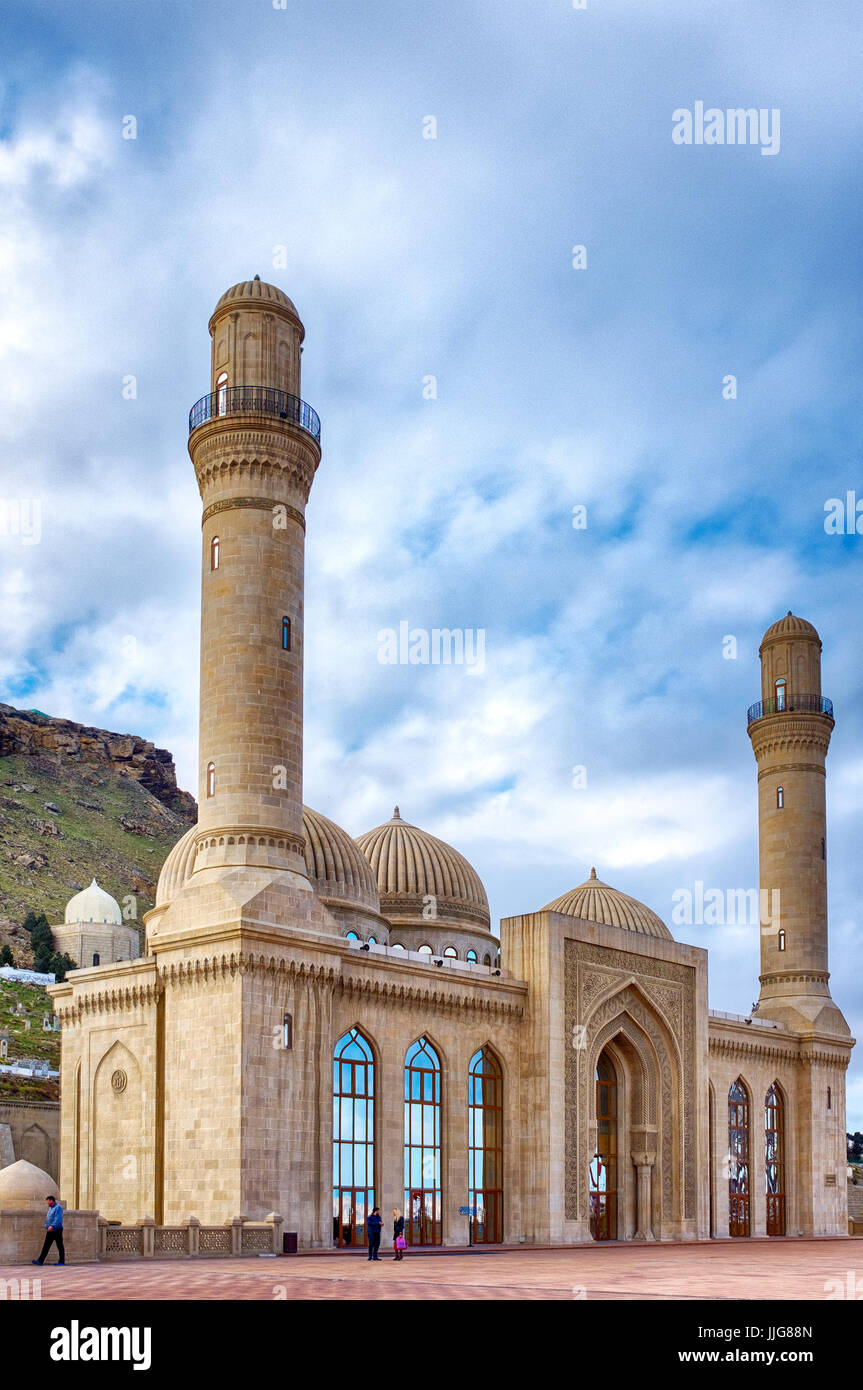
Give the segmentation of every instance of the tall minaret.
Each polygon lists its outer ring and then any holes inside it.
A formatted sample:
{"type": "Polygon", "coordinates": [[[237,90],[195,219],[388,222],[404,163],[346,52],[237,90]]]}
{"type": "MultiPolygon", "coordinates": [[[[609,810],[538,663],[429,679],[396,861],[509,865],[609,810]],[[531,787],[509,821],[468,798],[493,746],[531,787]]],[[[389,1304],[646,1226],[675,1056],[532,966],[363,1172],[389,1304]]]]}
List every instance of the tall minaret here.
{"type": "Polygon", "coordinates": [[[305,876],[302,806],[304,511],[320,456],[320,424],[316,413],[301,400],[300,360],[305,329],[291,300],[279,289],[256,278],[236,285],[220,297],[209,323],[212,346],[211,390],[191,411],[189,449],[203,502],[200,721],[199,829],[193,879],[206,870],[251,866],[305,876]]]}
{"type": "Polygon", "coordinates": [[[829,991],[826,856],[825,762],[834,722],[831,702],[821,696],[821,642],[815,627],[790,612],[766,631],[761,644],[762,700],[748,711],[748,731],[758,765],[760,881],[762,909],[759,1015],[785,1023],[794,1030],[848,1035],[849,1029],[829,991]]]}

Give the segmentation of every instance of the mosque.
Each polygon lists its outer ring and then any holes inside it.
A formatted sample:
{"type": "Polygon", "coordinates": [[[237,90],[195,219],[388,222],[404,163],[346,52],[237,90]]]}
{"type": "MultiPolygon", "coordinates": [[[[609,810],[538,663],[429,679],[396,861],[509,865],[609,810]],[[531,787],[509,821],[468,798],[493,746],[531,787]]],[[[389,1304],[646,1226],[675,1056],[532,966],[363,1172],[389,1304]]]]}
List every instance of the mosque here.
{"type": "Polygon", "coordinates": [[[481,877],[459,852],[400,814],[357,838],[303,803],[304,511],[321,454],[320,421],[301,395],[302,322],[287,295],[256,277],[226,291],[211,316],[211,390],[191,410],[189,448],[203,502],[199,818],[165,861],[140,958],[108,957],[82,933],[79,969],[52,990],[62,1027],[62,1200],[127,1225],[258,1220],[278,1212],[302,1249],[361,1246],[372,1205],[404,1210],[410,1245],[564,1244],[846,1234],[845,1074],[854,1040],[829,988],[824,764],[834,723],[831,702],[821,695],[821,642],[812,624],[789,613],[767,629],[761,647],[761,698],[747,713],[757,770],[761,885],[782,903],[762,925],[759,1005],[748,1017],[709,1011],[707,951],[677,942],[656,912],[595,876],[534,912],[502,919],[495,938],[481,877]]]}

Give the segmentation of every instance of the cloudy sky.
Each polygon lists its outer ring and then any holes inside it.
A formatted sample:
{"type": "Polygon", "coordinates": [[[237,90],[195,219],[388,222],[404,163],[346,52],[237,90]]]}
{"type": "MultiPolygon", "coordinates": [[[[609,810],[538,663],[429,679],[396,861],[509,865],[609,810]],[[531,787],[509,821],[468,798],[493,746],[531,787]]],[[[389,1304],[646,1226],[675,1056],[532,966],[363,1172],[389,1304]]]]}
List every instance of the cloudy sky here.
{"type": "MultiPolygon", "coordinates": [[[[670,918],[679,888],[757,886],[755,767],[746,733],[745,708],[761,695],[757,651],[763,629],[790,608],[814,621],[824,640],[824,688],[838,711],[828,767],[831,956],[835,993],[856,1035],[863,1036],[863,982],[858,971],[863,727],[860,536],[825,534],[825,501],[862,488],[859,17],[856,3],[587,0],[438,0],[137,0],[7,0],[0,112],[0,365],[4,385],[0,699],[150,738],[175,752],[181,784],[196,791],[199,499],[185,445],[188,407],[209,388],[208,314],[225,287],[257,273],[286,289],[306,322],[303,393],[322,415],[324,455],[307,513],[306,800],[357,834],[388,818],[392,809],[458,846],[481,871],[495,918],[534,909],[586,878],[589,868],[670,918]],[[379,664],[378,632],[401,623],[485,631],[485,670],[379,664]],[[781,148],[674,144],[672,112],[696,104],[780,110],[781,148]],[[14,534],[14,503],[40,508],[38,535],[14,534]]],[[[711,1006],[745,1013],[758,992],[758,928],[686,925],[674,934],[710,950],[711,1006]]],[[[863,1053],[849,1084],[849,1127],[863,1129],[863,1053]]]]}

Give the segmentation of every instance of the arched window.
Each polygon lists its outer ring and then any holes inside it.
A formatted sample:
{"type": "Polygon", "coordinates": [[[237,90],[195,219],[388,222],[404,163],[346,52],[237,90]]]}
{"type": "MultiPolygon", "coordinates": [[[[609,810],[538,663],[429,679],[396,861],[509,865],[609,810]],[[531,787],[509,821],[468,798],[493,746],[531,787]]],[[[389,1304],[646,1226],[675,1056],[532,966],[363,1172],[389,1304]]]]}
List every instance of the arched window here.
{"type": "Polygon", "coordinates": [[[430,955],[434,953],[431,946],[427,944],[423,944],[418,948],[419,954],[426,954],[430,955]]]}
{"type": "Polygon", "coordinates": [[[376,939],[374,936],[369,936],[368,940],[368,944],[377,944],[376,939]]]}
{"type": "Polygon", "coordinates": [[[291,651],[291,623],[288,617],[284,616],[282,620],[282,634],[281,641],[283,650],[287,651],[291,651]]]}
{"type": "Polygon", "coordinates": [[[615,1069],[607,1053],[603,1052],[598,1059],[595,1077],[596,1093],[597,1149],[591,1161],[589,1171],[590,1199],[590,1232],[596,1241],[617,1239],[617,1079],[615,1069]]]}
{"type": "Polygon", "coordinates": [[[437,1052],[425,1037],[421,1037],[407,1050],[404,1069],[405,1091],[404,1203],[406,1219],[405,1234],[410,1245],[432,1245],[441,1243],[441,1067],[437,1052]]]}
{"type": "Polygon", "coordinates": [[[491,967],[491,957],[489,953],[485,953],[483,959],[483,965],[491,967]]]}
{"type": "Polygon", "coordinates": [[[367,1245],[366,1220],[374,1205],[374,1066],[372,1049],[368,1041],[355,1027],[341,1037],[335,1045],[333,1067],[333,1241],[336,1246],[367,1245]]]}
{"type": "Polygon", "coordinates": [[[500,1065],[489,1049],[482,1047],[471,1058],[469,1069],[468,1126],[469,1188],[469,1244],[488,1243],[501,1243],[503,1239],[503,1079],[500,1065]]]}
{"type": "Polygon", "coordinates": [[[784,929],[780,929],[778,935],[778,950],[783,953],[786,949],[786,933],[784,929]]]}
{"type": "Polygon", "coordinates": [[[749,1237],[750,1231],[749,1134],[749,1097],[743,1081],[739,1077],[729,1090],[728,1144],[729,1212],[729,1235],[737,1237],[749,1237]]]}
{"type": "Polygon", "coordinates": [[[403,951],[406,949],[402,943],[395,942],[397,943],[392,943],[392,949],[396,951],[403,951]]]}
{"type": "Polygon", "coordinates": [[[786,681],[783,677],[775,681],[775,707],[778,712],[786,709],[786,681]]]}
{"type": "Polygon", "coordinates": [[[348,931],[346,934],[346,939],[349,940],[355,940],[355,941],[360,939],[357,933],[353,931],[348,931]]]}
{"type": "Polygon", "coordinates": [[[215,793],[215,766],[213,762],[209,762],[207,766],[206,782],[207,796],[212,797],[215,793]]]}
{"type": "Polygon", "coordinates": [[[211,542],[210,553],[211,567],[211,571],[215,571],[219,568],[220,548],[220,540],[219,536],[214,536],[211,542]]]}
{"type": "Polygon", "coordinates": [[[776,799],[777,808],[781,810],[784,806],[784,790],[781,786],[777,788],[776,799]]]}
{"type": "Polygon", "coordinates": [[[473,963],[478,963],[477,953],[474,949],[469,949],[466,954],[466,961],[473,963]]]}
{"type": "Polygon", "coordinates": [[[226,372],[221,372],[218,377],[216,384],[216,415],[223,415],[227,413],[228,376],[226,372]]]}
{"type": "Polygon", "coordinates": [[[767,1223],[766,1228],[768,1236],[785,1236],[785,1172],[784,1135],[785,1127],[783,1098],[777,1084],[773,1083],[766,1093],[765,1102],[765,1175],[767,1199],[767,1223]]]}
{"type": "Polygon", "coordinates": [[[457,958],[458,956],[457,950],[453,947],[449,946],[444,951],[444,957],[451,958],[457,958]]]}
{"type": "Polygon", "coordinates": [[[93,966],[100,966],[100,953],[94,953],[92,962],[93,966]]]}
{"type": "Polygon", "coordinates": [[[820,843],[821,857],[822,861],[826,859],[826,845],[825,838],[822,837],[820,843]]]}

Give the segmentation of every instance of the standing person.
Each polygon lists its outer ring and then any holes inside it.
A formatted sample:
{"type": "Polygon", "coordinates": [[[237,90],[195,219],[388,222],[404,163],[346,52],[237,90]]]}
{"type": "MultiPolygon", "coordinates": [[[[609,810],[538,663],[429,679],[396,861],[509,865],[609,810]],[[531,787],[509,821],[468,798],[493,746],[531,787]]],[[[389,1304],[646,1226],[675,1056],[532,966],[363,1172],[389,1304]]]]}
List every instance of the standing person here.
{"type": "Polygon", "coordinates": [[[368,1236],[369,1260],[378,1261],[378,1254],[380,1243],[383,1222],[379,1207],[375,1207],[369,1217],[367,1222],[368,1236]]]}
{"type": "Polygon", "coordinates": [[[400,1215],[399,1208],[393,1209],[393,1237],[394,1257],[397,1262],[404,1258],[404,1251],[406,1243],[404,1237],[404,1217],[400,1215]]]}
{"type": "Polygon", "coordinates": [[[31,1262],[35,1265],[43,1265],[52,1243],[56,1242],[59,1257],[57,1263],[65,1266],[65,1253],[63,1237],[63,1208],[52,1195],[45,1198],[48,1205],[45,1220],[46,1234],[41,1253],[39,1258],[31,1262]]]}

